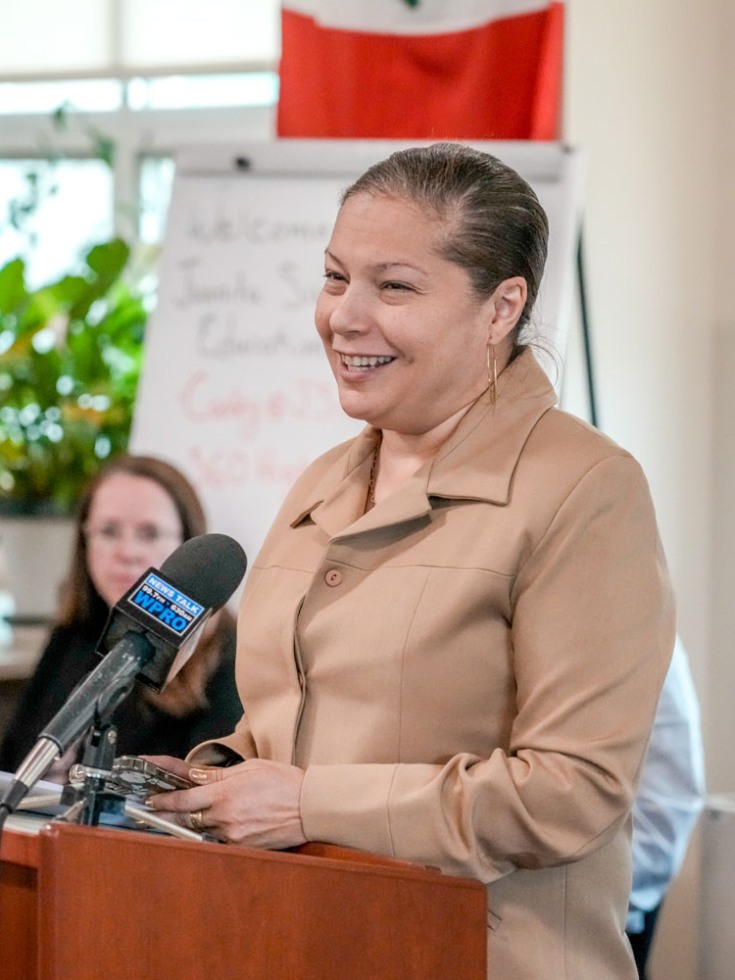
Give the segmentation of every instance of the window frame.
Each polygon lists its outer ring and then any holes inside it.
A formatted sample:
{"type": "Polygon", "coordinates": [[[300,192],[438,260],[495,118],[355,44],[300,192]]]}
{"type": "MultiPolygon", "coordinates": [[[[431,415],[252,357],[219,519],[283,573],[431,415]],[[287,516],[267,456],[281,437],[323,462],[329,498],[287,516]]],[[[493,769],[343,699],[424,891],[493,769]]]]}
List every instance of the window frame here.
{"type": "Polygon", "coordinates": [[[114,198],[111,204],[115,232],[135,241],[138,237],[138,226],[116,203],[139,205],[140,198],[140,169],[145,156],[174,157],[178,148],[183,146],[241,142],[266,142],[275,138],[276,105],[256,106],[132,110],[126,106],[110,112],[88,113],[69,109],[74,123],[66,130],[56,132],[46,114],[3,115],[3,144],[0,156],[4,159],[47,159],[51,148],[69,159],[89,159],[94,155],[86,129],[91,127],[112,139],[115,145],[112,186],[114,198]]]}

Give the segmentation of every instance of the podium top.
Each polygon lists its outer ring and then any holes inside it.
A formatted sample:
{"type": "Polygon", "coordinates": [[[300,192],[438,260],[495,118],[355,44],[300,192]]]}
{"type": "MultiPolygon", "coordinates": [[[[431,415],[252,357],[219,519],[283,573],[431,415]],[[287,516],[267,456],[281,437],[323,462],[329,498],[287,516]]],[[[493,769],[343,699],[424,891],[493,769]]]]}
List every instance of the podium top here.
{"type": "MultiPolygon", "coordinates": [[[[3,837],[4,860],[36,868],[36,919],[10,933],[10,925],[0,918],[0,941],[10,957],[26,957],[13,977],[88,980],[125,980],[135,976],[176,976],[183,980],[231,980],[233,964],[250,980],[322,980],[326,976],[348,976],[353,980],[424,980],[428,977],[452,976],[454,980],[486,980],[487,945],[485,887],[475,880],[450,877],[435,870],[331,845],[310,844],[293,852],[274,852],[223,844],[197,843],[140,832],[47,823],[37,835],[10,830],[3,837]],[[36,933],[38,949],[18,941],[18,929],[36,933]]],[[[0,898],[7,900],[8,877],[0,878],[0,898]]]]}

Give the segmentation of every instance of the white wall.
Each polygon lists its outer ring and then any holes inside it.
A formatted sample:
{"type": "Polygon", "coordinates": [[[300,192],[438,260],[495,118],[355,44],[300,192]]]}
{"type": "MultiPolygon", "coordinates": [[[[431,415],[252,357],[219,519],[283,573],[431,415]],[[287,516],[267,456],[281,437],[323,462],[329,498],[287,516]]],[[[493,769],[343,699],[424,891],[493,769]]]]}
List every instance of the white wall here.
{"type": "MultiPolygon", "coordinates": [[[[678,598],[680,632],[688,648],[704,714],[710,788],[735,790],[735,714],[731,703],[735,688],[735,657],[730,656],[735,555],[735,451],[735,384],[735,231],[735,187],[731,178],[735,156],[732,112],[735,78],[732,59],[735,16],[731,0],[648,0],[568,0],[564,138],[588,149],[589,161],[585,228],[589,292],[601,427],[638,457],[648,474],[678,598]]],[[[699,845],[696,839],[665,909],[651,966],[655,980],[695,980],[696,964],[699,845]]]]}
{"type": "Polygon", "coordinates": [[[721,72],[716,96],[719,113],[718,171],[716,189],[715,319],[713,388],[715,421],[712,440],[713,472],[714,479],[712,513],[713,564],[712,653],[710,668],[710,695],[707,734],[710,751],[710,779],[713,790],[729,792],[735,791],[735,619],[735,60],[735,5],[729,0],[723,0],[719,58],[721,72]]]}

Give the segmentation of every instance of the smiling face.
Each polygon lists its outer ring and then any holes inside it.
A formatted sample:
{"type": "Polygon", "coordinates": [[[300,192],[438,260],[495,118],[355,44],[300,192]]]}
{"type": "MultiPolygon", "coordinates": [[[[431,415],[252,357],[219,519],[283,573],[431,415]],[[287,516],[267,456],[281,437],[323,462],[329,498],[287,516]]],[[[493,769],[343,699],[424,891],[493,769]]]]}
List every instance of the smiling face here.
{"type": "Polygon", "coordinates": [[[349,416],[366,420],[375,427],[417,436],[430,431],[470,404],[488,386],[486,350],[489,339],[496,343],[504,338],[493,336],[498,288],[492,296],[481,300],[473,290],[466,270],[442,257],[438,248],[447,232],[447,222],[409,200],[360,192],[348,198],[340,209],[326,254],[325,283],[317,301],[316,324],[338,384],[341,406],[349,416]]]}

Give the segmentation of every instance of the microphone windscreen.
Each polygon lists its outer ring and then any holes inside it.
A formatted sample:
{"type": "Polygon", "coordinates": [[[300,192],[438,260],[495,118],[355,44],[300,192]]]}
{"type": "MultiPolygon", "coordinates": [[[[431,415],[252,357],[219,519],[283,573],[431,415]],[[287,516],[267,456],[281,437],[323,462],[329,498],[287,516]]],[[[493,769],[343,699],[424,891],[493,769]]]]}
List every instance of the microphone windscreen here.
{"type": "Polygon", "coordinates": [[[162,576],[180,589],[183,593],[203,606],[216,610],[226,603],[242,581],[247,565],[246,555],[240,544],[230,536],[218,533],[208,533],[191,538],[183,543],[165,560],[160,569],[162,576]]]}

